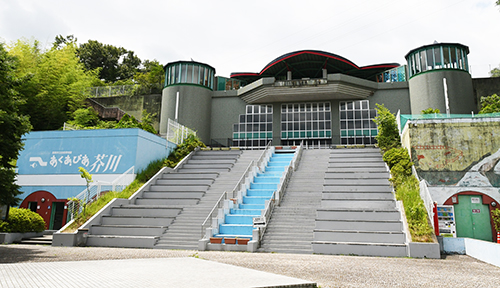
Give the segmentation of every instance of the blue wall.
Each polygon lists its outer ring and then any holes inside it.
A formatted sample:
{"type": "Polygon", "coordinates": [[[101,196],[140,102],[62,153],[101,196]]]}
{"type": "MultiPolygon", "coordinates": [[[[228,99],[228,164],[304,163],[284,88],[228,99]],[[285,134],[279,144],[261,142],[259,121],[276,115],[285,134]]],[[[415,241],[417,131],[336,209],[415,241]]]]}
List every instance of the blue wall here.
{"type": "Polygon", "coordinates": [[[72,131],[46,131],[32,132],[24,136],[25,145],[17,161],[19,180],[23,192],[22,199],[35,191],[44,190],[51,192],[59,199],[68,198],[74,196],[85,189],[85,181],[79,177],[78,167],[83,167],[93,175],[94,179],[101,177],[108,179],[115,179],[135,165],[135,173],[143,169],[152,161],[166,157],[175,148],[173,144],[158,136],[137,128],[130,129],[82,130],[72,131]],[[57,177],[58,174],[65,177],[57,177]]]}

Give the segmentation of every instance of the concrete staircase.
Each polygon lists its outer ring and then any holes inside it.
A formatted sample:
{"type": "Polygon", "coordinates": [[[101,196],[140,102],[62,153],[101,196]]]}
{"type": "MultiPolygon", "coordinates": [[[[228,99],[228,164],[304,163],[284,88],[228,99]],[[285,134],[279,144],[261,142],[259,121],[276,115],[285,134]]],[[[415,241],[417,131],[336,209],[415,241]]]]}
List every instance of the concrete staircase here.
{"type": "Polygon", "coordinates": [[[258,252],[298,253],[303,254],[312,254],[313,231],[315,226],[316,210],[320,207],[325,171],[327,170],[329,155],[331,150],[304,150],[299,167],[293,174],[282,200],[280,206],[275,207],[258,252]]]}
{"type": "Polygon", "coordinates": [[[396,207],[396,202],[388,179],[390,176],[384,163],[379,149],[367,148],[363,149],[339,149],[331,150],[328,167],[325,177],[321,204],[321,208],[317,210],[316,225],[314,230],[313,251],[319,254],[348,254],[372,256],[386,256],[403,257],[407,256],[406,236],[404,230],[400,212],[396,207]]]}
{"type": "Polygon", "coordinates": [[[194,250],[198,249],[198,242],[202,235],[201,225],[210,212],[221,195],[225,191],[231,191],[252,160],[256,160],[261,154],[263,150],[244,150],[232,168],[230,172],[226,171],[220,172],[217,179],[206,192],[197,205],[186,207],[183,210],[175,219],[175,220],[161,236],[154,248],[159,249],[181,249],[194,250]]]}
{"type": "Polygon", "coordinates": [[[175,172],[166,172],[154,179],[149,187],[128,204],[111,208],[110,214],[102,217],[99,225],[92,225],[89,229],[86,246],[136,247],[152,248],[182,211],[198,204],[220,173],[228,173],[242,152],[234,149],[234,151],[198,151],[179,169],[175,172]]]}

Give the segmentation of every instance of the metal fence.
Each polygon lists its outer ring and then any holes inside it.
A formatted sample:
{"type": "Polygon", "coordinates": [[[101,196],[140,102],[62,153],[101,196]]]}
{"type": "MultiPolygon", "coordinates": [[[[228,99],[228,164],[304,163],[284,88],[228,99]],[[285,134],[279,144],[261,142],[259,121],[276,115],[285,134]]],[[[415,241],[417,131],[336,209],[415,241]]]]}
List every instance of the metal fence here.
{"type": "Polygon", "coordinates": [[[163,84],[159,84],[143,85],[128,85],[108,86],[104,86],[92,87],[88,88],[88,92],[91,98],[98,97],[104,97],[127,96],[143,95],[154,94],[158,94],[162,93],[163,84]]]}
{"type": "Polygon", "coordinates": [[[191,134],[196,135],[195,131],[182,125],[171,119],[168,119],[167,134],[166,139],[169,141],[178,145],[183,143],[184,139],[191,134]]]}
{"type": "Polygon", "coordinates": [[[112,182],[107,182],[99,181],[93,182],[89,185],[88,189],[86,188],[68,202],[68,222],[72,220],[78,216],[82,211],[85,204],[89,204],[94,201],[98,199],[102,194],[106,192],[113,191],[119,192],[124,190],[134,179],[135,166],[133,166],[124,173],[117,178],[112,182]]]}

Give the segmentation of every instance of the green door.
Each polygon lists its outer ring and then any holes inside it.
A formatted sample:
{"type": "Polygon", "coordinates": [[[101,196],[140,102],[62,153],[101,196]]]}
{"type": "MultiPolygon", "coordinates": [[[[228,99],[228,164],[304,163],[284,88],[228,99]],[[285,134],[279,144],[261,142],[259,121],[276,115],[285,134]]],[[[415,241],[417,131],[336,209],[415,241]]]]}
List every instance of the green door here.
{"type": "Polygon", "coordinates": [[[458,195],[459,203],[454,206],[455,211],[456,223],[457,237],[464,237],[488,241],[492,241],[492,236],[490,218],[489,206],[482,204],[482,195],[458,195]]]}

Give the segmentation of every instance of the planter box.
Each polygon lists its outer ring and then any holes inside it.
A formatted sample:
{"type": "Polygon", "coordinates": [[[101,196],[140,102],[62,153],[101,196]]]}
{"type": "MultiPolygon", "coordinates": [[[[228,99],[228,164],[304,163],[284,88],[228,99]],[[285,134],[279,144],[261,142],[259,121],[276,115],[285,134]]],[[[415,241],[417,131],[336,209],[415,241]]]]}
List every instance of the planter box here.
{"type": "Polygon", "coordinates": [[[210,243],[215,244],[221,244],[222,242],[222,238],[216,237],[211,237],[210,239],[210,243]]]}
{"type": "Polygon", "coordinates": [[[251,239],[247,239],[241,238],[243,239],[237,239],[237,244],[240,245],[247,245],[250,240],[251,239]]]}
{"type": "Polygon", "coordinates": [[[236,238],[224,238],[224,243],[227,244],[234,244],[232,245],[236,244],[236,238]]]}

